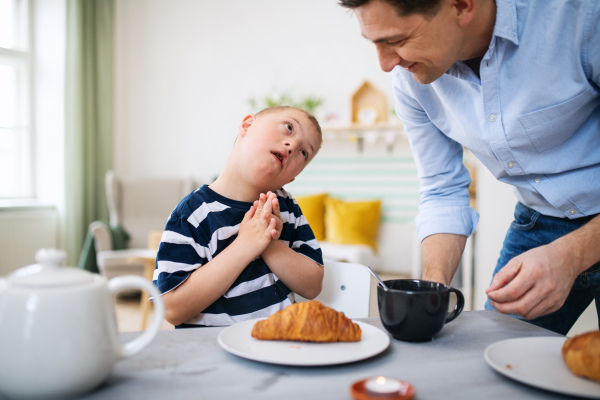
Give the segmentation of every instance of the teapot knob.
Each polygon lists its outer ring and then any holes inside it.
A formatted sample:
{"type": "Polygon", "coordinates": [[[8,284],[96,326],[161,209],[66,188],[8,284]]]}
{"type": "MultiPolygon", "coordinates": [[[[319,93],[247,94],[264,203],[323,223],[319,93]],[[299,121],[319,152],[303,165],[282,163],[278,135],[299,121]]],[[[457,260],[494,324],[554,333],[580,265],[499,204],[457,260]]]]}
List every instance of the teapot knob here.
{"type": "Polygon", "coordinates": [[[57,268],[65,266],[66,264],[67,255],[65,251],[57,249],[51,248],[43,248],[36,251],[35,257],[36,261],[43,266],[52,267],[57,267],[57,268]]]}

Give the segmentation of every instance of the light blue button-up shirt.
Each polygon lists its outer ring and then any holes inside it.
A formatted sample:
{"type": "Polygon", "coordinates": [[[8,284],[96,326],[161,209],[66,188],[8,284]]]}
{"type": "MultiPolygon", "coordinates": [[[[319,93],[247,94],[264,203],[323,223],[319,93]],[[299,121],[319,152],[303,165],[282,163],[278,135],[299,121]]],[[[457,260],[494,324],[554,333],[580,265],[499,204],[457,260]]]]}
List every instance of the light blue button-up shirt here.
{"type": "Polygon", "coordinates": [[[410,73],[398,66],[392,72],[396,111],[405,126],[421,181],[419,213],[416,219],[419,239],[437,233],[471,234],[478,221],[478,214],[469,207],[468,187],[471,179],[462,162],[464,145],[500,180],[512,185],[519,201],[543,214],[558,217],[575,218],[600,213],[600,0],[496,0],[497,12],[492,41],[480,64],[480,80],[465,63],[458,61],[441,77],[427,86],[416,82],[410,73]]]}

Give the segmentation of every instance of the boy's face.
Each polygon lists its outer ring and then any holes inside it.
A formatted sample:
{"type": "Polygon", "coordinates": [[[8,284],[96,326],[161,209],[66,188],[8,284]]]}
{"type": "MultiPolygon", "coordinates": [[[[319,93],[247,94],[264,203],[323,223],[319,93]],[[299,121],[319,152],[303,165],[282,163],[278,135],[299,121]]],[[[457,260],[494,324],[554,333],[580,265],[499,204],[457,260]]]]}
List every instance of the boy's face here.
{"type": "Polygon", "coordinates": [[[276,190],[293,180],[315,156],[321,146],[321,139],[312,122],[300,111],[293,109],[287,109],[262,113],[258,116],[250,115],[246,116],[239,128],[239,134],[243,142],[244,150],[243,161],[245,172],[252,174],[251,179],[258,184],[261,191],[265,189],[276,190]]]}

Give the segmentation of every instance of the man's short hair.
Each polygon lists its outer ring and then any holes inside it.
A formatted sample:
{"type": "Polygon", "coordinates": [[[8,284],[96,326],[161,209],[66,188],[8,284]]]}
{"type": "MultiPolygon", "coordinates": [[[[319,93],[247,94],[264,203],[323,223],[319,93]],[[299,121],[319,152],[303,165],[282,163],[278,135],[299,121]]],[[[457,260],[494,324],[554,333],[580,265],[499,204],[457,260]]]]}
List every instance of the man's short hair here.
{"type": "Polygon", "coordinates": [[[436,15],[439,10],[442,0],[339,0],[339,4],[343,7],[351,9],[357,8],[366,4],[372,1],[383,1],[391,5],[396,9],[397,15],[402,17],[414,14],[420,14],[429,17],[436,15]]]}
{"type": "Polygon", "coordinates": [[[319,123],[317,119],[310,113],[303,109],[295,107],[289,106],[272,106],[262,110],[255,114],[257,117],[262,114],[266,114],[268,113],[282,111],[290,109],[292,110],[296,110],[304,114],[314,126],[317,132],[322,144],[323,140],[322,130],[319,123]]]}

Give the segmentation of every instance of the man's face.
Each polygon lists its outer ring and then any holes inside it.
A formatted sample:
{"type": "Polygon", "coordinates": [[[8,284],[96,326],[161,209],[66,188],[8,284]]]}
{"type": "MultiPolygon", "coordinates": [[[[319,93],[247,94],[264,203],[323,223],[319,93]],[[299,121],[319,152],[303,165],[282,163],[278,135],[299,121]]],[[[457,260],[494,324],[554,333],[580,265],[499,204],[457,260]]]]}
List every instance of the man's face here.
{"type": "Polygon", "coordinates": [[[263,187],[272,186],[272,190],[280,188],[294,179],[315,156],[320,147],[321,141],[316,129],[312,123],[302,112],[292,109],[268,112],[255,116],[247,116],[240,127],[240,134],[246,142],[247,167],[249,172],[257,175],[253,178],[262,181],[258,184],[263,187]]]}
{"type": "Polygon", "coordinates": [[[366,4],[355,9],[355,13],[360,24],[362,34],[376,45],[381,69],[385,72],[390,72],[397,65],[412,73],[414,79],[423,84],[428,84],[434,81],[444,74],[458,59],[461,49],[461,33],[456,18],[456,10],[451,0],[443,0],[440,9],[436,15],[429,17],[419,14],[400,17],[393,6],[381,0],[372,0],[366,4]]]}

